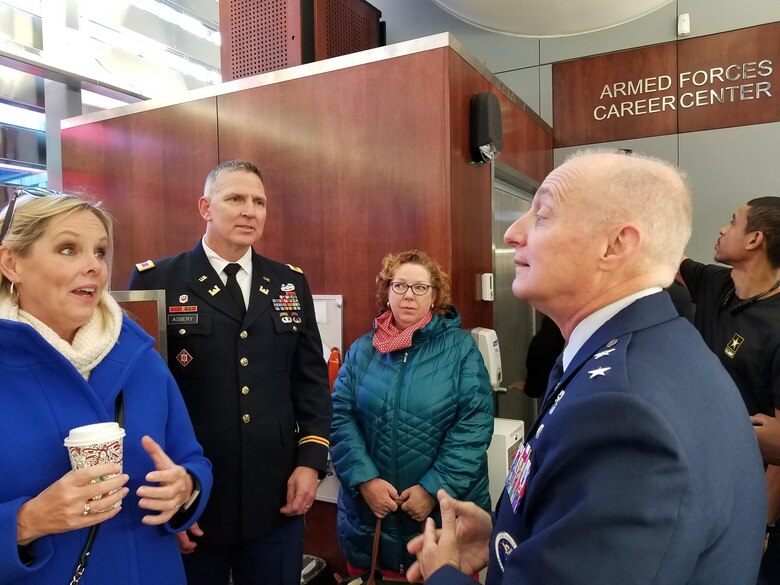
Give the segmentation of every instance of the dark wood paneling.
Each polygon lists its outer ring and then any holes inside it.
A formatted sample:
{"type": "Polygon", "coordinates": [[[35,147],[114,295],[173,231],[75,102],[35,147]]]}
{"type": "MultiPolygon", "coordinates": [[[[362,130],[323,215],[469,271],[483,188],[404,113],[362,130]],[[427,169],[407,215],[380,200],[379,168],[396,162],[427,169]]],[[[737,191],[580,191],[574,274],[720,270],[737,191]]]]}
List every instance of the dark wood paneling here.
{"type": "Polygon", "coordinates": [[[488,81],[456,53],[451,51],[448,55],[450,140],[448,192],[451,217],[451,236],[450,263],[455,303],[461,312],[464,328],[493,327],[493,303],[477,300],[477,275],[493,271],[492,244],[492,199],[489,164],[472,164],[469,146],[471,98],[475,93],[492,90],[499,97],[502,113],[504,149],[499,156],[501,160],[540,183],[552,168],[552,135],[536,122],[518,105],[499,92],[488,81]]]}
{"type": "Polygon", "coordinates": [[[147,259],[164,257],[193,247],[206,227],[196,208],[206,175],[218,163],[215,97],[69,128],[62,132],[63,182],[65,190],[85,193],[104,203],[115,218],[115,251],[112,276],[112,288],[125,290],[134,264],[147,259]]]}
{"type": "MultiPolygon", "coordinates": [[[[712,81],[712,69],[716,67],[724,70],[733,65],[738,67],[722,73],[723,81],[717,80],[698,87],[688,80],[679,88],[679,132],[686,132],[780,121],[780,22],[770,24],[714,35],[684,40],[678,43],[679,72],[707,71],[712,81]],[[771,74],[767,76],[759,74],[757,63],[762,60],[771,60],[771,74]],[[693,103],[697,96],[684,96],[698,91],[704,92],[699,96],[708,104],[698,107],[683,107],[688,103],[693,103]],[[712,89],[719,97],[722,90],[724,103],[719,103],[710,97],[712,89]]],[[[697,78],[704,81],[705,75],[700,73],[697,78]]]]}
{"type": "Polygon", "coordinates": [[[332,578],[332,574],[347,575],[346,560],[340,549],[336,529],[336,504],[322,501],[315,501],[305,517],[305,533],[304,552],[324,559],[328,565],[322,577],[318,576],[318,583],[336,583],[332,578]]]}
{"type": "MultiPolygon", "coordinates": [[[[653,114],[623,115],[597,120],[594,116],[594,109],[599,106],[609,107],[615,105],[621,112],[621,103],[676,95],[677,43],[667,44],[553,64],[553,105],[555,148],[634,138],[677,133],[677,111],[671,107],[653,114]],[[641,78],[651,78],[668,74],[672,80],[669,90],[635,95],[606,95],[601,98],[606,84],[612,88],[614,83],[636,82],[641,78]]],[[[663,103],[659,100],[659,108],[663,103]]]]}
{"type": "Polygon", "coordinates": [[[490,166],[486,164],[471,164],[471,155],[469,146],[470,130],[470,106],[472,95],[492,89],[489,82],[454,52],[449,52],[447,63],[450,89],[448,99],[450,141],[448,188],[448,209],[451,220],[451,245],[448,260],[454,302],[461,314],[463,328],[469,329],[478,326],[493,328],[493,303],[477,300],[477,278],[479,274],[493,271],[492,245],[492,203],[490,166]]]}
{"type": "Polygon", "coordinates": [[[445,204],[447,149],[445,113],[444,49],[441,49],[234,93],[219,97],[221,159],[244,157],[257,162],[263,171],[269,203],[266,230],[257,249],[272,258],[302,267],[316,294],[344,294],[344,347],[370,329],[375,312],[375,278],[385,253],[416,247],[423,249],[444,264],[448,263],[450,229],[445,204]]]}

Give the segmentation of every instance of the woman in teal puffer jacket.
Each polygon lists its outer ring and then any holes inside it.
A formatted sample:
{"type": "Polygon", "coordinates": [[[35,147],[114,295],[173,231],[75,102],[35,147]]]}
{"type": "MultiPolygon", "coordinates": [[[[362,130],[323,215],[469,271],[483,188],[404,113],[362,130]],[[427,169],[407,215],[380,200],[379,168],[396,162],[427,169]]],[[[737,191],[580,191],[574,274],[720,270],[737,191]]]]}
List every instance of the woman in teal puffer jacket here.
{"type": "Polygon", "coordinates": [[[435,495],[441,487],[458,499],[474,502],[486,510],[490,510],[486,451],[492,437],[493,423],[492,391],[483,360],[470,334],[460,328],[461,319],[451,301],[448,279],[437,263],[422,252],[413,250],[386,257],[377,279],[379,307],[386,309],[375,321],[374,331],[359,338],[349,349],[333,390],[334,412],[331,439],[331,457],[341,483],[337,522],[340,544],[354,573],[364,572],[371,564],[371,550],[376,518],[383,518],[378,565],[384,570],[403,573],[415,558],[406,551],[406,543],[420,532],[420,523],[430,514],[439,521],[435,495]]]}

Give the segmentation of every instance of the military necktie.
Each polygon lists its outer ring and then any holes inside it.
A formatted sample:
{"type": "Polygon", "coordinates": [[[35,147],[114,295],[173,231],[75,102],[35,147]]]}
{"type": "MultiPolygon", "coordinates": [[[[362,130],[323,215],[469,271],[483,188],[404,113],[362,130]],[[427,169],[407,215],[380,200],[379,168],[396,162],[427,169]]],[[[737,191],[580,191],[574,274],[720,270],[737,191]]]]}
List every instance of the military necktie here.
{"type": "Polygon", "coordinates": [[[550,401],[554,399],[553,390],[560,381],[564,372],[562,363],[563,355],[562,353],[557,359],[549,375],[547,388],[540,412],[544,411],[550,401]]]}
{"type": "Polygon", "coordinates": [[[242,315],[246,313],[246,307],[243,294],[237,281],[236,274],[242,267],[236,263],[230,263],[223,270],[227,275],[226,287],[231,296],[241,311],[242,315]]]}

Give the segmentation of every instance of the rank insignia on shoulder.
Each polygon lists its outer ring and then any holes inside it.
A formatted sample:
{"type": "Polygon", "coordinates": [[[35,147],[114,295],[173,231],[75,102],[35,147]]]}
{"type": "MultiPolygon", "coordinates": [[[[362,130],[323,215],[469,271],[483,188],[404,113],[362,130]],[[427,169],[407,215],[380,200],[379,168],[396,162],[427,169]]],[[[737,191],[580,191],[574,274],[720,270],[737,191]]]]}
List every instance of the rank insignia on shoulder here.
{"type": "Polygon", "coordinates": [[[146,260],[146,261],[139,263],[135,264],[137,271],[142,272],[155,267],[154,261],[150,260],[146,260]]]}
{"type": "Polygon", "coordinates": [[[299,273],[303,274],[303,270],[300,268],[296,266],[290,265],[292,264],[287,264],[288,267],[292,270],[299,273]]]}

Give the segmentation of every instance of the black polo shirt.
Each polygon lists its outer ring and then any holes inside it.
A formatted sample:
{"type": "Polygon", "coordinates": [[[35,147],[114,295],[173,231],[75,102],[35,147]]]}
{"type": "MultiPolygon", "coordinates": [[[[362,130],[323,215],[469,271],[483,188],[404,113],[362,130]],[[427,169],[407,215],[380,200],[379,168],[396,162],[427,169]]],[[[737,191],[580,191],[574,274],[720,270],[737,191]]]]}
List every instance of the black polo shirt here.
{"type": "Polygon", "coordinates": [[[730,268],[714,265],[706,265],[687,259],[680,265],[680,272],[696,306],[694,324],[710,348],[718,357],[736,384],[751,415],[760,412],[772,416],[776,408],[780,408],[780,293],[737,307],[742,300],[733,295],[734,288],[730,268]]]}

